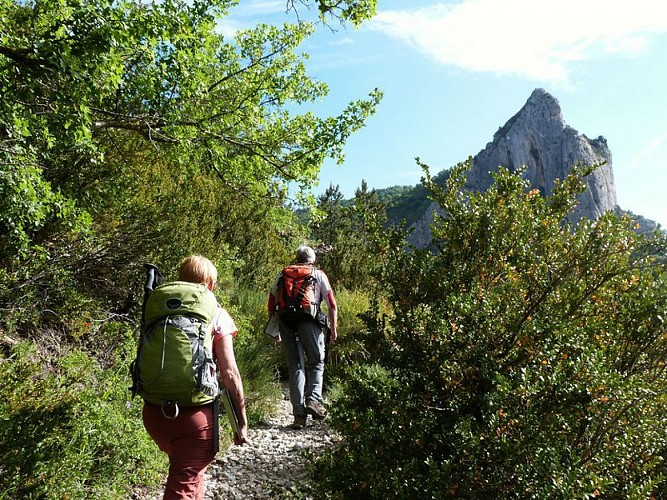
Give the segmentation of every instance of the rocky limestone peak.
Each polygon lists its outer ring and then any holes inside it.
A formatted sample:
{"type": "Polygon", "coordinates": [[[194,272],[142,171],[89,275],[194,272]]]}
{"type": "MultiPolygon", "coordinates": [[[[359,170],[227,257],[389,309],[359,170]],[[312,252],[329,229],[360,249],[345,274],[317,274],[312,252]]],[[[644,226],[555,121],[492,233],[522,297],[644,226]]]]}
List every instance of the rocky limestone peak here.
{"type": "Polygon", "coordinates": [[[473,158],[473,165],[468,178],[468,187],[475,190],[483,190],[489,187],[492,181],[490,173],[502,165],[513,171],[526,166],[525,177],[544,194],[551,194],[555,180],[565,178],[573,166],[580,162],[587,165],[605,163],[587,179],[589,189],[582,195],[579,205],[571,217],[574,222],[581,218],[596,219],[603,213],[616,207],[616,195],[611,154],[603,137],[591,140],[565,123],[558,101],[543,89],[535,89],[522,109],[495,133],[493,141],[473,158]]]}
{"type": "MultiPolygon", "coordinates": [[[[605,212],[616,208],[616,192],[612,167],[612,157],[605,138],[589,139],[565,123],[558,101],[544,89],[535,89],[525,105],[494,134],[493,140],[473,158],[473,165],[468,174],[466,188],[475,191],[485,191],[492,183],[491,173],[502,166],[514,171],[526,166],[524,177],[545,196],[552,193],[555,180],[565,178],[576,164],[604,164],[586,179],[588,189],[581,195],[579,204],[569,219],[574,222],[582,218],[595,219],[605,212]]],[[[423,219],[416,224],[412,240],[418,246],[427,245],[430,238],[429,226],[434,212],[439,208],[432,205],[427,211],[423,219]]]]}
{"type": "Polygon", "coordinates": [[[533,91],[526,103],[519,112],[515,115],[502,127],[494,134],[494,142],[500,140],[517,121],[526,120],[522,117],[532,117],[533,121],[546,125],[548,124],[556,129],[561,129],[567,127],[564,121],[559,103],[556,99],[543,89],[539,88],[533,91]]]}

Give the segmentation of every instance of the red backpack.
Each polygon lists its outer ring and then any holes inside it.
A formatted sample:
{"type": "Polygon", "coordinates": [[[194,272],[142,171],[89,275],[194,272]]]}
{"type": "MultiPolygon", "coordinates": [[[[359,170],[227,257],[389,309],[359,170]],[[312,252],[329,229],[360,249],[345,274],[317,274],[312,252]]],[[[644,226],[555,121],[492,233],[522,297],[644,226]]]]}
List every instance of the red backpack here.
{"type": "Polygon", "coordinates": [[[293,264],[283,269],[278,280],[276,303],[276,310],[281,320],[288,322],[307,318],[318,319],[319,307],[318,299],[315,294],[315,285],[317,281],[315,277],[315,266],[311,264],[293,264]]]}

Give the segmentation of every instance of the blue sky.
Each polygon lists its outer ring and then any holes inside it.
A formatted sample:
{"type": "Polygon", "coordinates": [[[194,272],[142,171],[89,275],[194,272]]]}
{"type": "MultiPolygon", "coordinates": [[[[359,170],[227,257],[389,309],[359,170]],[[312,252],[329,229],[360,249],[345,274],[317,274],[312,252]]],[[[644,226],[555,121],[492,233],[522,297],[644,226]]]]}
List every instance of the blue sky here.
{"type": "MultiPolygon", "coordinates": [[[[436,173],[480,152],[497,130],[524,105],[534,88],[544,88],[559,101],[566,124],[589,137],[605,136],[611,151],[618,205],[667,226],[667,6],[662,0],[619,2],[596,0],[472,0],[446,1],[422,0],[378,0],[378,15],[358,29],[348,28],[322,29],[303,44],[302,51],[311,55],[307,68],[312,77],[329,83],[330,95],[315,107],[317,114],[336,114],[349,102],[365,96],[376,86],[385,93],[377,112],[347,143],[345,164],[325,163],[315,193],[322,192],[330,183],[337,184],[346,197],[351,197],[364,178],[374,188],[417,184],[422,174],[414,159],[419,156],[436,173]]],[[[260,22],[275,23],[294,19],[294,12],[286,13],[286,1],[241,0],[221,26],[228,31],[260,22]]],[[[305,7],[301,6],[298,15],[307,17],[305,7]]]]}

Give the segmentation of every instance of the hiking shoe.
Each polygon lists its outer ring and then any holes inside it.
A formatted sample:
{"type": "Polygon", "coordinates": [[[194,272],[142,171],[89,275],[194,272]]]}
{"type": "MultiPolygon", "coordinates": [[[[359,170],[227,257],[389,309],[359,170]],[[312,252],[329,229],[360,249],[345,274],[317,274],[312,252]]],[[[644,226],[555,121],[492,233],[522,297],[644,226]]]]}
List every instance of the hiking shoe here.
{"type": "Polygon", "coordinates": [[[307,415],[296,415],[295,414],[293,423],[289,426],[291,429],[300,430],[298,429],[303,429],[306,425],[307,415]]]}
{"type": "Polygon", "coordinates": [[[324,419],[327,413],[323,406],[318,402],[314,400],[309,400],[305,403],[307,413],[311,415],[314,420],[319,420],[324,419]]]}

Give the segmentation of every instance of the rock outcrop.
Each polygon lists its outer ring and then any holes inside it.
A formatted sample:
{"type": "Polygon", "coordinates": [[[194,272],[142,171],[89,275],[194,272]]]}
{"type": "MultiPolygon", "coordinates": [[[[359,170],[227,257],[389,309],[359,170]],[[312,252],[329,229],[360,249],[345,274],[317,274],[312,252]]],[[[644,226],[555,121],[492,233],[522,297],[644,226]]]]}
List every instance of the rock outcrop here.
{"type": "MultiPolygon", "coordinates": [[[[565,123],[558,101],[543,89],[535,89],[521,110],[496,132],[492,141],[473,158],[473,165],[468,174],[466,188],[477,191],[486,190],[492,183],[491,173],[501,166],[514,171],[526,166],[524,177],[545,196],[552,193],[555,180],[565,178],[575,164],[604,164],[587,178],[588,189],[582,194],[578,205],[569,218],[574,223],[582,218],[595,219],[605,212],[616,208],[616,192],[612,167],[611,153],[604,138],[590,139],[565,123]]],[[[431,204],[422,219],[415,224],[411,242],[420,247],[427,245],[430,240],[429,226],[437,206],[431,204]]]]}

